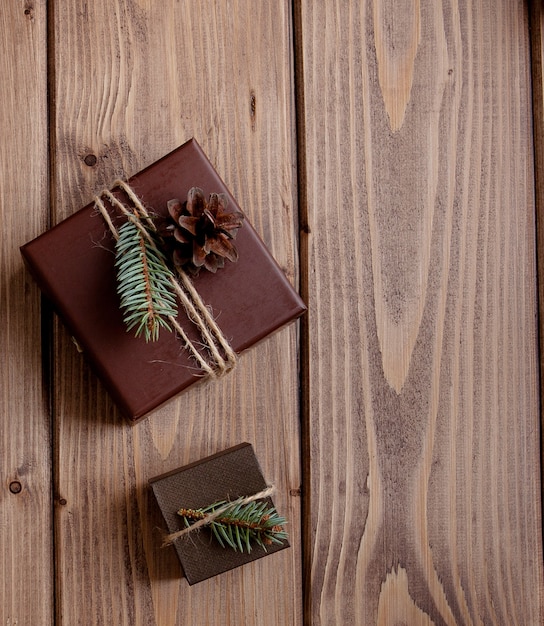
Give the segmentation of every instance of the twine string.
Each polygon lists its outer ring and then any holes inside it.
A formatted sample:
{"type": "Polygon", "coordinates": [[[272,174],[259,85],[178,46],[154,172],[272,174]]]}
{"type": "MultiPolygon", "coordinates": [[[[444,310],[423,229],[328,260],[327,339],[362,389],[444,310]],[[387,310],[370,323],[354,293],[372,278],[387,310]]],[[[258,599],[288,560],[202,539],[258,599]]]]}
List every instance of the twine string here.
{"type": "MultiPolygon", "coordinates": [[[[176,268],[181,284],[172,275],[170,279],[172,286],[188,317],[197,327],[211,355],[211,365],[204,357],[201,352],[190,339],[178,321],[174,316],[166,316],[169,322],[183,340],[184,346],[193,356],[202,370],[210,377],[215,378],[222,376],[235,367],[237,356],[185,271],[180,267],[176,268]]],[[[133,204],[133,208],[129,208],[114,195],[110,189],[105,189],[98,195],[94,197],[94,202],[115,240],[119,240],[119,234],[102,199],[104,197],[128,219],[134,223],[155,251],[159,252],[155,242],[141,222],[142,217],[151,229],[156,233],[156,228],[141,200],[130,186],[124,181],[119,179],[115,181],[111,189],[120,188],[125,192],[133,204]]],[[[169,269],[164,262],[164,268],[169,269]]],[[[158,257],[162,259],[162,253],[158,257]]]]}
{"type": "Polygon", "coordinates": [[[188,317],[197,324],[212,354],[216,368],[215,375],[220,376],[228,372],[234,367],[237,357],[226,338],[210,313],[207,307],[200,297],[186,273],[178,267],[178,277],[182,280],[183,290],[175,280],[171,280],[177,293],[184,305],[188,317]],[[220,348],[224,351],[226,358],[221,355],[220,348]]]}
{"type": "Polygon", "coordinates": [[[163,547],[170,545],[180,538],[203,527],[210,525],[214,520],[222,516],[229,510],[238,505],[244,505],[273,495],[275,491],[275,485],[269,485],[263,490],[255,494],[248,496],[243,496],[220,507],[211,513],[207,514],[201,519],[187,527],[179,531],[164,536],[163,543],[163,547]]]}

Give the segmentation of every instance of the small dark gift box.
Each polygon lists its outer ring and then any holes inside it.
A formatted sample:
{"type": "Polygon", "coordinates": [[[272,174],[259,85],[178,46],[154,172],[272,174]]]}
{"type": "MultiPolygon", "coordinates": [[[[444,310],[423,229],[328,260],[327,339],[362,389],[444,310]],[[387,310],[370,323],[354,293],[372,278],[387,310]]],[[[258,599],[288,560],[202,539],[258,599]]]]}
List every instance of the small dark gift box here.
{"type": "MultiPolygon", "coordinates": [[[[148,342],[127,332],[119,306],[114,265],[114,240],[104,220],[92,203],[23,247],[21,252],[34,278],[76,340],[122,412],[134,423],[203,377],[175,333],[162,331],[157,342],[148,342]]],[[[215,274],[203,270],[194,280],[194,285],[203,301],[210,307],[223,333],[236,353],[243,351],[303,313],[305,306],[247,219],[235,238],[240,259],[235,263],[229,262],[215,274]]],[[[195,140],[191,140],[127,181],[143,203],[158,215],[167,215],[167,201],[174,198],[185,199],[191,186],[201,187],[206,197],[212,192],[225,193],[233,210],[241,210],[195,140]]],[[[193,343],[200,341],[197,331],[181,307],[178,320],[193,343]]],[[[108,203],[108,209],[117,225],[126,219],[108,203]]]]}
{"type": "MultiPolygon", "coordinates": [[[[258,494],[267,487],[251,444],[244,443],[151,480],[150,484],[168,528],[169,533],[174,533],[184,528],[182,519],[177,513],[180,508],[195,509],[205,507],[222,500],[232,501],[238,498],[258,494]]],[[[214,539],[210,530],[203,527],[178,539],[174,543],[183,571],[189,583],[193,584],[247,563],[289,547],[287,539],[280,544],[272,544],[265,550],[255,544],[250,553],[237,551],[227,547],[223,547],[214,539]]],[[[266,498],[272,507],[273,500],[266,498]]]]}

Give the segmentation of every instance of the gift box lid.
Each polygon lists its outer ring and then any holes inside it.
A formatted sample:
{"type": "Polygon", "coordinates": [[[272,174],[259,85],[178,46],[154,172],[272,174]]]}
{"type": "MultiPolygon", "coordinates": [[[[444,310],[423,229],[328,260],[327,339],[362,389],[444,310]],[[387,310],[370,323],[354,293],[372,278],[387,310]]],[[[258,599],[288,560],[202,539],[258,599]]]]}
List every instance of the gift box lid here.
{"type": "MultiPolygon", "coordinates": [[[[243,443],[155,478],[149,481],[169,532],[174,533],[184,528],[182,519],[176,512],[182,508],[199,509],[223,500],[228,500],[255,495],[266,489],[267,484],[263,476],[252,446],[248,443],[243,443]]],[[[185,576],[190,585],[289,547],[289,543],[286,539],[280,544],[272,544],[265,550],[255,544],[250,553],[237,551],[227,547],[223,547],[213,538],[210,529],[202,528],[176,540],[174,545],[185,576]]],[[[272,498],[266,498],[270,505],[273,505],[272,498]]]]}
{"type": "MultiPolygon", "coordinates": [[[[176,334],[162,330],[157,342],[148,342],[127,332],[119,306],[114,265],[114,240],[104,219],[91,203],[21,248],[23,257],[40,288],[49,299],[124,415],[135,423],[203,377],[202,373],[176,334]]],[[[240,259],[235,263],[228,262],[215,274],[203,270],[194,280],[194,285],[236,353],[240,353],[305,312],[304,304],[247,219],[235,238],[240,259]]],[[[192,139],[127,181],[145,205],[158,215],[167,215],[167,201],[174,198],[185,199],[190,187],[201,187],[206,197],[212,192],[225,193],[229,200],[229,209],[241,210],[196,141],[192,139]]],[[[199,343],[198,332],[181,307],[177,319],[193,342],[199,343]]],[[[125,219],[108,204],[108,208],[117,226],[125,219]]]]}

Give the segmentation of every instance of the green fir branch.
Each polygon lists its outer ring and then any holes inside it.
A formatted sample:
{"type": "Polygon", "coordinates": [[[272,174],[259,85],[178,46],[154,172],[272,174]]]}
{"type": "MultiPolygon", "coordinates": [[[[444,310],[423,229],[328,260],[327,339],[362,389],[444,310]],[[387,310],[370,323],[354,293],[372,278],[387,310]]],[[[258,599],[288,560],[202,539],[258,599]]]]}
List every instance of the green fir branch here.
{"type": "MultiPolygon", "coordinates": [[[[229,547],[237,551],[250,553],[254,542],[266,551],[268,546],[275,544],[280,544],[287,539],[288,535],[284,528],[287,521],[278,514],[274,506],[269,507],[268,501],[255,501],[248,503],[233,503],[232,507],[228,508],[209,523],[214,536],[222,547],[229,547]]],[[[228,501],[221,501],[200,509],[180,509],[178,513],[182,518],[186,527],[206,518],[219,509],[228,505],[228,501]]]]}
{"type": "Polygon", "coordinates": [[[157,341],[160,328],[172,330],[166,318],[177,315],[177,303],[172,284],[172,273],[167,267],[164,255],[155,245],[153,233],[146,229],[148,237],[133,220],[129,220],[119,228],[119,237],[116,243],[117,292],[120,297],[120,307],[124,314],[123,318],[128,331],[135,329],[135,337],[143,335],[146,341],[157,341]]]}

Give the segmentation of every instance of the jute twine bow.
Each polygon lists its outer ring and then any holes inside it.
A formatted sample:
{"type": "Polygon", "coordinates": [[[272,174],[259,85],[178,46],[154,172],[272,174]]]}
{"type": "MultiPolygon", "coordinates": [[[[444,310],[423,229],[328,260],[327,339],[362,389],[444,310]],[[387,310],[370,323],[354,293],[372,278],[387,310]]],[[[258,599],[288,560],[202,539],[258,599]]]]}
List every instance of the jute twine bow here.
{"type": "MultiPolygon", "coordinates": [[[[168,320],[183,340],[186,348],[196,360],[201,368],[209,376],[213,378],[221,377],[235,367],[237,360],[237,356],[188,276],[181,268],[176,267],[179,282],[172,276],[171,282],[176,294],[183,306],[188,317],[197,327],[210,353],[210,363],[205,359],[201,352],[189,338],[184,330],[174,316],[168,316],[168,320]]],[[[94,197],[94,203],[105,221],[114,238],[118,239],[119,235],[102,199],[104,197],[138,227],[148,242],[156,249],[155,243],[141,222],[142,217],[150,229],[156,232],[156,228],[147,210],[132,188],[124,180],[116,180],[110,189],[105,189],[98,195],[94,197]],[[126,193],[133,205],[132,209],[126,206],[112,193],[111,189],[120,188],[126,193]]]]}
{"type": "Polygon", "coordinates": [[[210,525],[216,519],[224,515],[224,513],[231,509],[235,506],[248,504],[254,501],[266,498],[274,494],[275,490],[275,485],[269,485],[267,488],[253,495],[241,497],[237,499],[227,503],[193,524],[177,532],[165,535],[163,539],[163,547],[170,545],[180,538],[185,536],[190,533],[201,528],[210,525]]]}

